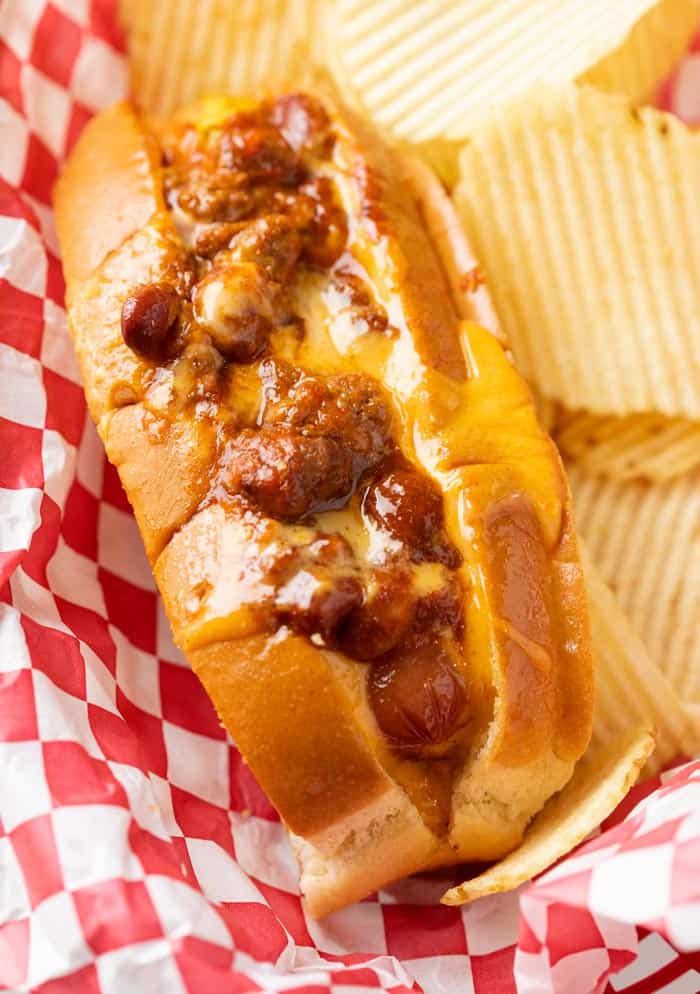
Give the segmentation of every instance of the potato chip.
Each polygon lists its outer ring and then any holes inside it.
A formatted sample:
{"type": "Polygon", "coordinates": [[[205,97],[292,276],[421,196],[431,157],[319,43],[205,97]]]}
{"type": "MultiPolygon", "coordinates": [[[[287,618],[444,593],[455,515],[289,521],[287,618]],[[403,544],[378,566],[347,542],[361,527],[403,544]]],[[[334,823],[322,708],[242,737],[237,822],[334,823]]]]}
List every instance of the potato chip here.
{"type": "Polygon", "coordinates": [[[122,0],[122,14],[128,33],[132,89],[143,107],[150,112],[167,113],[212,91],[240,92],[262,84],[294,81],[305,77],[311,66],[325,56],[325,26],[331,9],[320,0],[241,0],[235,5],[218,0],[122,0]]]}
{"type": "Polygon", "coordinates": [[[650,728],[642,727],[627,732],[605,745],[589,751],[577,767],[571,780],[564,789],[547,803],[542,811],[533,821],[520,845],[507,856],[477,876],[449,890],[441,899],[447,905],[460,905],[490,894],[511,890],[542,872],[580,843],[607,818],[637,780],[640,771],[654,747],[654,737],[650,728]]]}
{"type": "MultiPolygon", "coordinates": [[[[697,634],[700,615],[700,471],[664,484],[613,480],[588,475],[574,464],[568,468],[578,525],[602,578],[610,584],[627,616],[654,662],[660,667],[683,701],[700,703],[700,639],[697,634]]],[[[620,680],[637,680],[633,666],[620,663],[620,680]]]]}
{"type": "Polygon", "coordinates": [[[697,288],[700,284],[700,227],[694,221],[700,197],[700,137],[674,117],[649,108],[633,109],[624,98],[570,85],[559,90],[540,87],[474,129],[460,156],[461,178],[454,195],[468,237],[485,270],[502,324],[521,371],[544,396],[558,400],[569,408],[618,415],[656,410],[670,417],[700,418],[700,310],[697,305],[697,288]]]}
{"type": "Polygon", "coordinates": [[[543,0],[392,0],[338,0],[333,33],[337,65],[380,125],[391,128],[398,137],[422,143],[437,138],[452,140],[464,137],[472,120],[537,83],[564,84],[590,73],[598,85],[623,89],[633,101],[648,98],[682,53],[700,18],[699,0],[543,0]]]}
{"type": "Polygon", "coordinates": [[[649,724],[657,729],[657,746],[647,772],[652,773],[680,755],[693,755],[700,747],[700,725],[684,706],[677,691],[649,654],[638,634],[594,564],[589,550],[584,546],[580,552],[586,578],[592,635],[596,662],[596,707],[593,736],[593,744],[604,745],[624,731],[642,724],[649,724]]]}
{"type": "Polygon", "coordinates": [[[693,422],[682,419],[672,419],[656,413],[630,415],[622,418],[591,414],[585,411],[560,413],[553,436],[563,456],[575,459],[578,467],[590,474],[601,474],[617,479],[669,480],[687,473],[700,465],[700,422],[693,422]]]}

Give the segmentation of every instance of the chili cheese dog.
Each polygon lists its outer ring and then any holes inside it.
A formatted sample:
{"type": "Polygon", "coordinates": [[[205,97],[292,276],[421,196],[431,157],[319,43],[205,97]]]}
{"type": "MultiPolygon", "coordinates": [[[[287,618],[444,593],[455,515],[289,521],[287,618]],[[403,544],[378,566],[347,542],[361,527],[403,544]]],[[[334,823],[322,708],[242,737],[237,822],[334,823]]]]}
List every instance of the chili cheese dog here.
{"type": "Polygon", "coordinates": [[[174,633],[236,743],[292,834],[301,865],[301,887],[311,914],[320,917],[403,875],[442,864],[499,858],[517,845],[530,819],[569,778],[591,735],[593,679],[586,609],[567,484],[554,446],[538,425],[529,393],[494,334],[460,318],[459,257],[436,235],[430,188],[358,122],[315,94],[284,94],[208,100],[165,121],[144,119],[127,103],[104,113],[88,124],[56,189],[56,215],[67,285],[69,319],[92,416],[133,506],[174,633]]]}

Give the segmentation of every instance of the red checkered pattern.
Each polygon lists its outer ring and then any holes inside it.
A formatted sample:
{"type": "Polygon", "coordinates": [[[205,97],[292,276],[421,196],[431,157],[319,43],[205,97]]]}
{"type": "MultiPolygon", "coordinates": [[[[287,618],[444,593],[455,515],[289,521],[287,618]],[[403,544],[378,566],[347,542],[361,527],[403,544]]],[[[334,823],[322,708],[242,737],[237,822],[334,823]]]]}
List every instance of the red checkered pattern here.
{"type": "MultiPolygon", "coordinates": [[[[442,907],[438,897],[460,874],[451,871],[400,883],[317,924],[307,917],[299,897],[296,867],[280,821],[217,721],[211,705],[172,642],[129,507],[88,418],[65,325],[63,289],[50,208],[50,190],[61,162],[90,114],[124,94],[126,75],[113,3],[105,0],[0,1],[0,663],[0,990],[46,994],[246,994],[253,991],[328,994],[424,991],[428,994],[587,994],[608,988],[642,994],[692,994],[700,989],[700,769],[697,763],[637,790],[638,805],[525,892],[488,898],[464,909],[442,907]]],[[[700,93],[693,67],[663,97],[670,103],[680,93],[686,114],[700,93]]]]}

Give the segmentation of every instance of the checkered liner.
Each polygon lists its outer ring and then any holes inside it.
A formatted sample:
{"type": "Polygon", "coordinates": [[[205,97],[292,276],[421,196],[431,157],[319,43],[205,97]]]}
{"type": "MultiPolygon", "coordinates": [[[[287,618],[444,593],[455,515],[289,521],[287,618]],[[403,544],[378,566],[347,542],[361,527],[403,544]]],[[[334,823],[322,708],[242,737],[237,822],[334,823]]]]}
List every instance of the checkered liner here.
{"type": "MultiPolygon", "coordinates": [[[[110,0],[7,0],[0,2],[0,822],[0,991],[87,994],[212,994],[294,990],[301,994],[425,991],[429,994],[585,993],[605,990],[608,973],[619,970],[611,989],[642,993],[661,989],[686,994],[700,989],[700,894],[700,763],[687,765],[665,780],[640,786],[600,835],[523,892],[483,900],[465,909],[442,907],[437,898],[459,876],[455,871],[407,880],[317,924],[307,917],[300,902],[296,868],[279,819],[218,723],[208,699],[173,644],[128,504],[87,416],[77,369],[66,330],[62,283],[49,197],[59,164],[90,114],[126,92],[123,48],[110,0]]],[[[698,68],[690,66],[678,87],[687,108],[700,86],[687,83],[698,68]]]]}

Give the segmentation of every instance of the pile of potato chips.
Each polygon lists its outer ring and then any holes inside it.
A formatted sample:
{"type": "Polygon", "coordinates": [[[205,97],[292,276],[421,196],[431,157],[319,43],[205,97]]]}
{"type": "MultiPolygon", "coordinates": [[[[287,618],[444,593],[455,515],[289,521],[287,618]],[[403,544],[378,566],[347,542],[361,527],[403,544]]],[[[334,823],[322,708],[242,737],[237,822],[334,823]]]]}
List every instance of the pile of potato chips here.
{"type": "MultiPolygon", "coordinates": [[[[651,749],[647,727],[656,726],[658,744],[646,771],[700,748],[700,224],[700,134],[651,106],[658,86],[680,57],[700,24],[700,0],[289,0],[242,0],[233,7],[219,0],[121,0],[129,38],[134,93],[146,109],[163,113],[210,91],[243,90],[265,83],[329,80],[339,95],[433,167],[451,196],[467,236],[458,252],[485,272],[491,297],[479,301],[481,320],[510,343],[516,363],[533,388],[542,420],[567,461],[584,553],[598,670],[598,710],[593,746],[605,757],[584,763],[569,787],[537,818],[524,845],[500,864],[446,896],[455,903],[516,884],[550,863],[597,825],[624,793],[651,749]]],[[[447,194],[441,186],[430,200],[439,230],[447,194]]]]}

